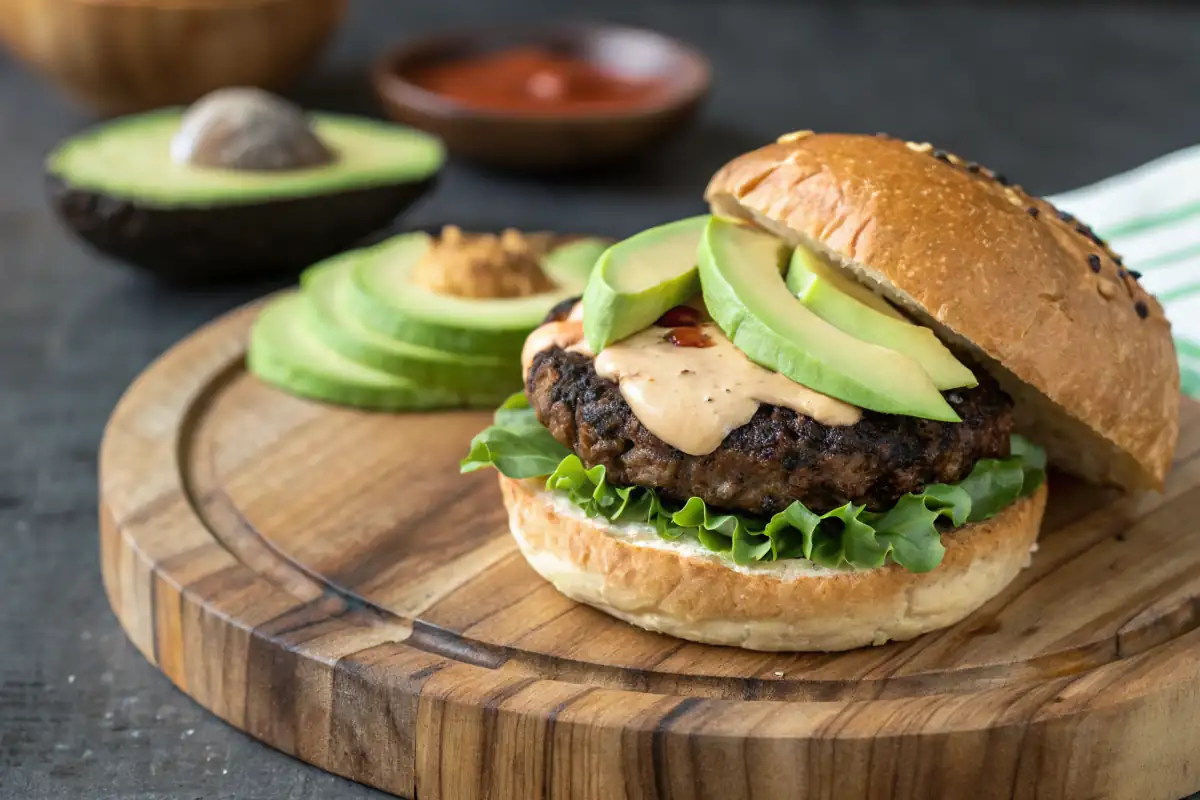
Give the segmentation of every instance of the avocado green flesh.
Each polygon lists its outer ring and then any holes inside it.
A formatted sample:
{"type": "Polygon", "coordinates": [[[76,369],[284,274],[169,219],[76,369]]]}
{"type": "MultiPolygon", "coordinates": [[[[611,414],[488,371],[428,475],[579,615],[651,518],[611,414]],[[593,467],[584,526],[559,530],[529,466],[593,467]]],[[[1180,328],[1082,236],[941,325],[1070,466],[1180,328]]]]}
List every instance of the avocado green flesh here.
{"type": "Polygon", "coordinates": [[[773,236],[715,217],[705,228],[699,252],[699,271],[705,302],[711,315],[735,346],[754,361],[812,389],[860,407],[881,412],[957,422],[959,418],[918,363],[908,356],[858,339],[823,320],[790,294],[778,269],[781,242],[773,236]]]}
{"type": "Polygon", "coordinates": [[[799,244],[792,252],[787,272],[786,283],[789,291],[798,296],[807,286],[815,276],[825,282],[831,284],[833,288],[874,310],[898,320],[907,319],[886,300],[858,282],[844,277],[826,263],[821,256],[799,244]]]}
{"type": "Polygon", "coordinates": [[[701,235],[710,217],[705,215],[674,222],[647,230],[613,245],[599,258],[583,295],[585,337],[590,348],[597,353],[610,345],[650,326],[669,309],[686,302],[698,292],[700,287],[696,264],[696,255],[701,235]]]}
{"type": "Polygon", "coordinates": [[[347,300],[348,310],[370,328],[386,336],[415,344],[450,352],[513,358],[518,358],[528,334],[541,323],[554,304],[581,293],[594,264],[594,252],[575,244],[575,258],[546,258],[542,267],[557,286],[555,290],[525,297],[486,299],[457,297],[436,293],[411,281],[413,269],[431,244],[430,236],[421,232],[396,236],[363,252],[353,269],[353,289],[347,300]]]}
{"type": "MultiPolygon", "coordinates": [[[[972,372],[954,357],[948,349],[929,329],[912,323],[893,313],[883,313],[848,290],[849,281],[837,275],[814,255],[801,246],[793,251],[786,284],[801,303],[822,319],[860,340],[882,346],[912,358],[921,366],[939,390],[977,386],[978,382],[972,372]]],[[[859,285],[853,284],[885,306],[883,300],[859,285]]]]}
{"type": "Polygon", "coordinates": [[[336,154],[333,163],[300,169],[276,171],[244,171],[195,166],[177,162],[170,154],[171,141],[182,123],[181,109],[168,109],[125,117],[97,126],[65,141],[47,159],[47,172],[74,187],[91,190],[158,208],[191,207],[254,203],[422,181],[436,173],[444,162],[444,151],[438,139],[416,130],[369,119],[321,113],[310,115],[316,135],[336,154]]]}
{"type": "Polygon", "coordinates": [[[388,374],[352,361],[326,346],[313,329],[307,297],[293,292],[278,297],[266,306],[253,326],[247,358],[248,369],[262,380],[293,394],[332,403],[379,410],[416,410],[469,405],[487,406],[496,403],[496,397],[470,397],[420,385],[414,381],[388,374]]]}
{"type": "Polygon", "coordinates": [[[608,241],[588,237],[565,243],[547,253],[542,262],[543,271],[552,276],[561,274],[567,282],[574,284],[579,278],[575,277],[582,274],[585,282],[601,256],[608,248],[608,241]]]}
{"type": "Polygon", "coordinates": [[[522,380],[517,360],[450,353],[387,337],[365,326],[352,311],[350,301],[354,289],[353,280],[354,257],[352,253],[325,262],[309,269],[301,278],[305,296],[309,299],[314,320],[313,331],[324,344],[352,361],[423,384],[430,384],[458,392],[491,394],[502,398],[521,387],[522,380]]]}

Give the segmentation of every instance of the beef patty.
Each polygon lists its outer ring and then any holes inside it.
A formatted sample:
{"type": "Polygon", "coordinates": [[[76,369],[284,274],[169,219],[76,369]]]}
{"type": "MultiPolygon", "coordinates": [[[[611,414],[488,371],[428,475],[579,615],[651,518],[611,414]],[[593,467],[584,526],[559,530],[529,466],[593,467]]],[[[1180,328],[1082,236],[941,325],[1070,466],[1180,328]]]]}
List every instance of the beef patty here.
{"type": "Polygon", "coordinates": [[[901,496],[931,483],[961,481],[981,457],[1008,457],[1013,402],[982,369],[974,370],[981,381],[977,387],[943,393],[963,421],[949,423],[868,411],[852,426],[827,426],[782,407],[762,404],[749,422],[730,433],[716,451],[699,457],[686,454],[658,439],[637,420],[614,382],[598,377],[590,356],[554,347],[534,356],[525,389],[540,421],[589,467],[603,464],[614,484],[653,487],[664,497],[681,502],[695,495],[717,508],[768,516],[799,500],[820,513],[850,501],[878,511],[891,507],[901,496]]]}

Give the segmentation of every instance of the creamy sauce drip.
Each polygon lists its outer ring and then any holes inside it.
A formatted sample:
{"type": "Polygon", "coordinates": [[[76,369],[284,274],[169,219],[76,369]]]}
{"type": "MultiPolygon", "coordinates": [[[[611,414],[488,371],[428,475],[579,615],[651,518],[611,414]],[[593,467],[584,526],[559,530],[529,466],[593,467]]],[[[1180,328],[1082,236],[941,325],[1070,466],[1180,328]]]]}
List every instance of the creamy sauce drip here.
{"type": "Polygon", "coordinates": [[[699,326],[712,342],[711,347],[678,347],[664,338],[670,329],[653,326],[605,349],[594,360],[598,376],[618,382],[622,395],[639,421],[658,438],[691,456],[713,453],[729,433],[748,422],[762,403],[781,406],[826,425],[852,425],[862,416],[858,408],[814,391],[750,361],[713,323],[699,326]]]}
{"type": "Polygon", "coordinates": [[[548,322],[535,329],[526,340],[522,352],[522,361],[523,373],[527,376],[534,356],[538,353],[556,346],[566,349],[574,347],[579,350],[584,337],[582,303],[578,301],[564,320],[548,322]]]}
{"type": "MultiPolygon", "coordinates": [[[[597,375],[618,384],[623,397],[644,427],[666,443],[690,455],[705,455],[717,449],[728,434],[750,421],[760,404],[779,405],[828,426],[853,425],[861,418],[861,409],[813,390],[750,361],[713,323],[703,323],[697,328],[712,341],[709,347],[680,347],[666,339],[672,328],[653,326],[612,345],[595,357],[597,375]]],[[[555,346],[592,356],[584,338],[581,304],[577,304],[566,319],[541,325],[529,336],[522,351],[522,363],[526,376],[536,353],[555,346]]]]}

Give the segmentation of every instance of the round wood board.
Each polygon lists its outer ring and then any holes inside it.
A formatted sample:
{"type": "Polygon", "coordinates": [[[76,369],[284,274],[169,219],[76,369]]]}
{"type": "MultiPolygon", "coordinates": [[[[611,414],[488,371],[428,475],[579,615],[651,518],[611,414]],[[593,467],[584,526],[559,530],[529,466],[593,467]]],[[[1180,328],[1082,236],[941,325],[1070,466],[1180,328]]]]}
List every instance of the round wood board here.
{"type": "Polygon", "coordinates": [[[494,473],[459,474],[457,467],[471,436],[488,423],[488,413],[385,415],[335,408],[287,396],[258,382],[242,368],[245,343],[256,305],[213,323],[170,351],[135,382],[112,415],[101,454],[102,569],[111,603],[133,643],[180,688],[216,715],[270,745],[322,768],[403,796],[423,800],[836,798],[1177,798],[1200,787],[1200,541],[1193,522],[1200,508],[1200,405],[1185,400],[1177,460],[1165,495],[1122,496],[1055,476],[1038,554],[1011,588],[958,626],[911,641],[839,654],[767,654],[696,645],[641,631],[564,598],[526,566],[508,533],[494,473]]]}

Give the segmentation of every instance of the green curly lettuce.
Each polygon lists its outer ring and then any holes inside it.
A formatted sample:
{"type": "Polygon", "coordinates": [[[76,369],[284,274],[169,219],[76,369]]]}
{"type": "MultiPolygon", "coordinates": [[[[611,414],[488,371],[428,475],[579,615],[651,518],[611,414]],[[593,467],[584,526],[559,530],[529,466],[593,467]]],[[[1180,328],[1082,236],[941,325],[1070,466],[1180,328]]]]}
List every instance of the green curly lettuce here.
{"type": "Polygon", "coordinates": [[[609,485],[604,465],[588,468],[540,424],[523,394],[516,394],[497,411],[494,424],[476,436],[460,468],[464,473],[491,466],[510,478],[534,478],[548,475],[546,488],[564,494],[589,517],[651,525],[662,539],[692,538],[711,551],[727,554],[737,564],[804,558],[827,568],[875,568],[891,561],[913,572],[929,572],[941,563],[944,553],[940,531],[991,518],[1020,497],[1031,495],[1045,481],[1045,456],[1040,447],[1014,434],[1008,459],[980,459],[966,478],[956,484],[930,484],[918,493],[905,494],[888,511],[870,511],[852,502],[818,515],[797,501],[769,519],[718,512],[696,496],[681,504],[662,500],[653,489],[609,485]]]}
{"type": "Polygon", "coordinates": [[[493,425],[473,437],[468,455],[460,464],[461,472],[465,473],[488,467],[494,467],[507,477],[520,479],[545,476],[553,472],[559,463],[572,452],[556,440],[553,436],[537,419],[524,394],[519,392],[509,397],[495,413],[493,425]]]}

